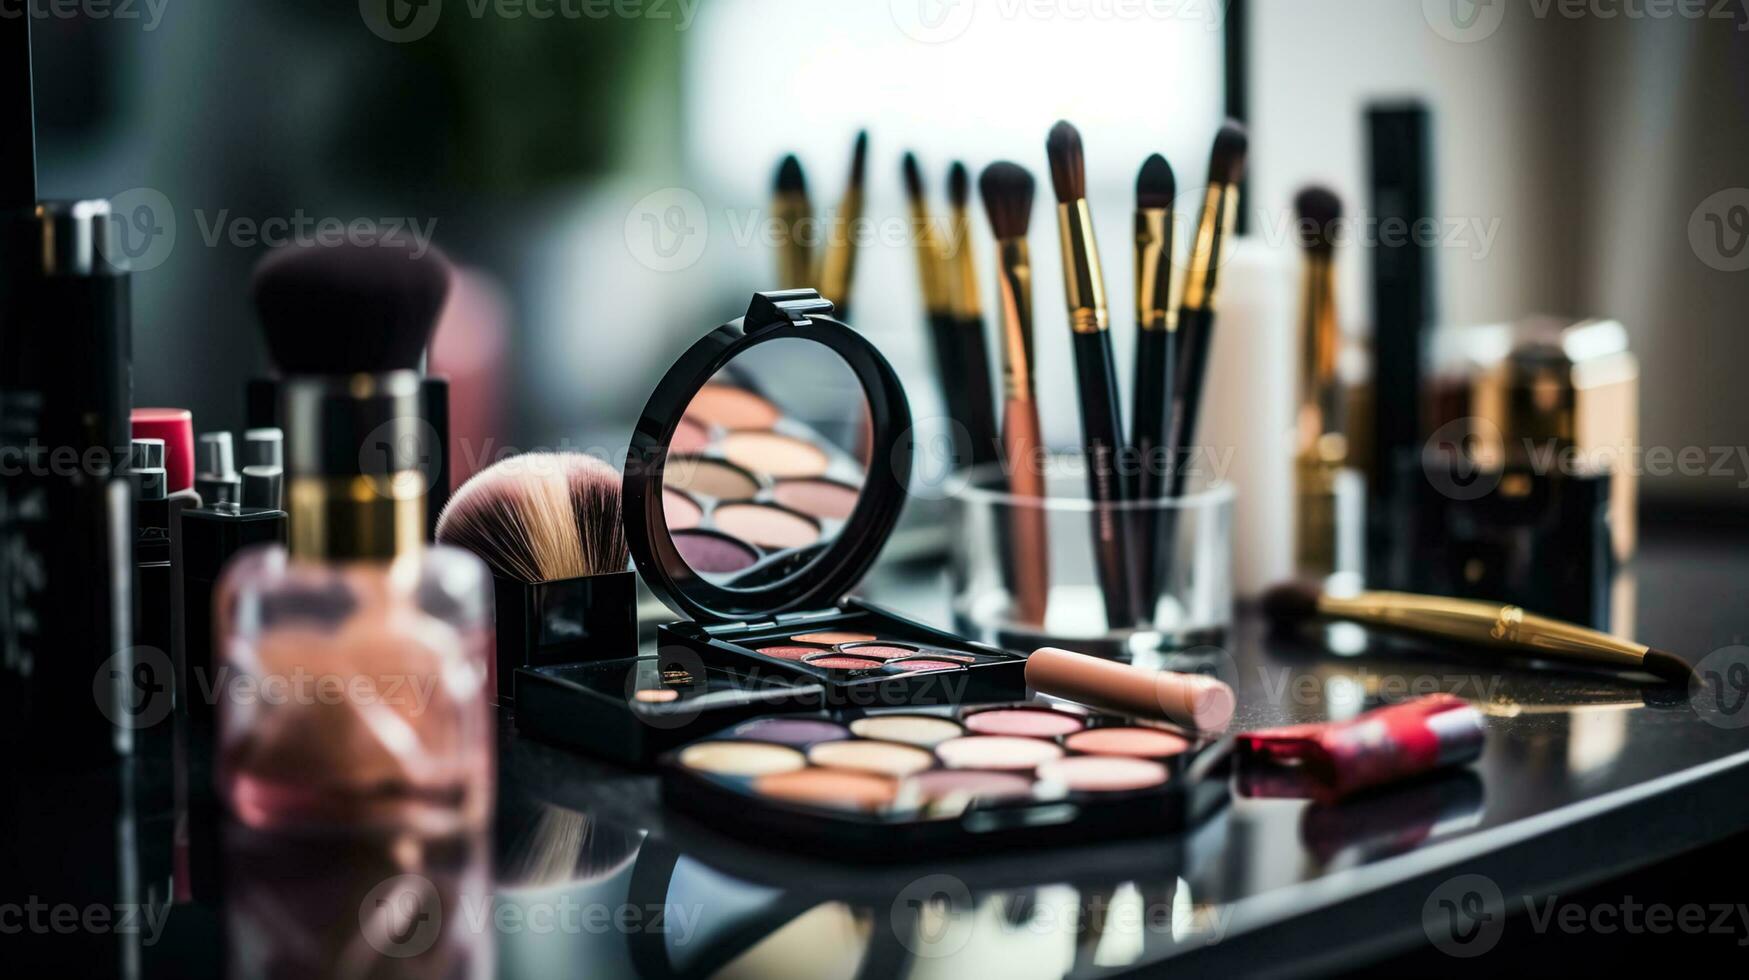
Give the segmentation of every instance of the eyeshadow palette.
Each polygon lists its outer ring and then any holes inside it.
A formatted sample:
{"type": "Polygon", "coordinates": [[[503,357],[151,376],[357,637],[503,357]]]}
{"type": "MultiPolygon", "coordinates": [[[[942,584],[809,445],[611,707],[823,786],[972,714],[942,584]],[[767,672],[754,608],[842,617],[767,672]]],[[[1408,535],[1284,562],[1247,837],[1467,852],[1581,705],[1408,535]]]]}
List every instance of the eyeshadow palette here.
{"type": "MultiPolygon", "coordinates": [[[[835,537],[855,508],[865,476],[863,465],[821,432],[828,426],[844,430],[855,418],[816,418],[809,424],[788,415],[732,371],[724,371],[697,391],[671,440],[662,491],[664,517],[675,548],[694,571],[732,586],[744,578],[755,581],[767,574],[790,567],[795,552],[810,550],[835,537]]],[[[845,434],[846,442],[861,435],[860,426],[845,434]]]]}
{"type": "Polygon", "coordinates": [[[664,801],[735,836],[851,859],[901,861],[988,844],[1082,843],[1179,831],[1207,816],[1227,801],[1230,740],[1209,738],[1167,725],[1058,704],[1018,703],[756,717],[673,751],[661,759],[664,801]],[[738,815],[734,821],[716,820],[726,811],[738,815]]]}

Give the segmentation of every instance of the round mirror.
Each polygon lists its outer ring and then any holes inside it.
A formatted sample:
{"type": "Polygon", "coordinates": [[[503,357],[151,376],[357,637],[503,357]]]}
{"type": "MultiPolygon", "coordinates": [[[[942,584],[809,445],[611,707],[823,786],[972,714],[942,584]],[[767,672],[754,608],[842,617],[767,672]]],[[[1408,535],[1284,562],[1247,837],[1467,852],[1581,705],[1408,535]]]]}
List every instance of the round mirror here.
{"type": "Polygon", "coordinates": [[[757,589],[801,574],[838,539],[861,501],[870,462],[872,422],[862,385],[841,354],[824,344],[797,338],[778,338],[746,348],[693,394],[670,441],[662,478],[662,510],[674,550],[693,576],[725,589],[757,589]]]}

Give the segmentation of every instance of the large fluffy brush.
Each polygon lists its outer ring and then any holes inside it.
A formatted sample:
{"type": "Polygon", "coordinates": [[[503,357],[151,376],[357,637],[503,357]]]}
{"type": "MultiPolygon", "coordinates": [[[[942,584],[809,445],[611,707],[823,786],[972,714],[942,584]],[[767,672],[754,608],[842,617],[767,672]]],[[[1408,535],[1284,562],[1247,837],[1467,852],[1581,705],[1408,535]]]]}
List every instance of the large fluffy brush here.
{"type": "Polygon", "coordinates": [[[863,215],[864,199],[864,180],[868,142],[866,130],[856,136],[848,185],[830,227],[821,266],[820,289],[822,296],[834,304],[836,318],[848,320],[857,249],[856,234],[863,215]]]}
{"type": "Polygon", "coordinates": [[[501,461],[475,475],[454,494],[438,521],[436,540],[472,551],[501,577],[532,584],[623,571],[630,559],[621,515],[619,475],[610,465],[581,453],[530,453],[501,461]]]}
{"type": "Polygon", "coordinates": [[[1096,505],[1092,518],[1096,564],[1110,629],[1123,629],[1133,624],[1138,600],[1130,562],[1129,529],[1125,528],[1121,507],[1127,494],[1118,466],[1124,438],[1103,281],[1090,210],[1085,195],[1085,159],[1080,133],[1065,120],[1051,128],[1046,146],[1058,208],[1063,267],[1086,458],[1089,495],[1096,505]]]}
{"type": "MultiPolygon", "coordinates": [[[[1007,161],[989,165],[980,176],[979,188],[997,245],[1004,394],[1002,441],[1008,469],[1009,492],[1018,498],[1042,499],[1046,494],[1033,369],[1032,274],[1027,236],[1035,193],[1035,179],[1023,168],[1007,161]]],[[[1006,573],[1017,621],[1037,625],[1044,623],[1049,589],[1048,526],[1042,506],[1013,506],[1006,573]]]]}
{"type": "Polygon", "coordinates": [[[452,267],[436,246],[419,246],[404,238],[390,236],[373,245],[349,244],[328,247],[311,243],[281,247],[259,262],[253,277],[252,297],[263,325],[271,359],[284,375],[343,375],[417,369],[449,291],[452,267]]]}

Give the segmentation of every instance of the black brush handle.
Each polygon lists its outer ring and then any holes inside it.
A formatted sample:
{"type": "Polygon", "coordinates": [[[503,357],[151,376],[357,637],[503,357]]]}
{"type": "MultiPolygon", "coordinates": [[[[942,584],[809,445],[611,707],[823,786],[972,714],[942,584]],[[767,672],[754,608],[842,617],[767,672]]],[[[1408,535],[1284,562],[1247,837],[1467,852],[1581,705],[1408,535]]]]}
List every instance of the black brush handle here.
{"type": "Polygon", "coordinates": [[[1114,359],[1108,333],[1101,331],[1073,334],[1073,348],[1081,410],[1083,440],[1086,454],[1089,495],[1095,505],[1091,517],[1096,569],[1111,629],[1125,628],[1133,624],[1132,578],[1122,510],[1117,508],[1126,498],[1118,463],[1123,444],[1114,359]]]}
{"type": "MultiPolygon", "coordinates": [[[[970,432],[968,421],[971,403],[963,379],[966,373],[966,355],[957,318],[949,311],[929,313],[928,323],[943,406],[948,418],[960,428],[970,432]]],[[[963,461],[956,456],[954,468],[959,471],[974,465],[974,453],[969,452],[963,461]]],[[[965,447],[970,451],[976,447],[965,447]]]]}
{"type": "MultiPolygon", "coordinates": [[[[1131,498],[1139,502],[1156,501],[1169,495],[1171,469],[1166,451],[1169,443],[1168,426],[1176,380],[1175,333],[1160,329],[1138,331],[1137,342],[1132,447],[1135,464],[1131,498]]],[[[1158,510],[1141,507],[1134,512],[1136,550],[1137,590],[1142,602],[1137,611],[1145,618],[1154,605],[1162,575],[1164,549],[1160,548],[1158,510]]]]}
{"type": "Polygon", "coordinates": [[[971,440],[971,464],[975,467],[985,467],[1001,460],[1000,442],[990,357],[984,322],[981,315],[959,318],[956,329],[961,349],[961,371],[959,377],[947,379],[947,383],[962,385],[965,402],[965,414],[958,419],[966,428],[971,440]]]}
{"type": "Polygon", "coordinates": [[[1194,451],[1198,418],[1206,376],[1210,348],[1213,340],[1214,312],[1208,309],[1182,310],[1178,332],[1180,336],[1178,374],[1168,446],[1170,468],[1170,495],[1175,498],[1183,495],[1190,467],[1190,458],[1194,451]]]}

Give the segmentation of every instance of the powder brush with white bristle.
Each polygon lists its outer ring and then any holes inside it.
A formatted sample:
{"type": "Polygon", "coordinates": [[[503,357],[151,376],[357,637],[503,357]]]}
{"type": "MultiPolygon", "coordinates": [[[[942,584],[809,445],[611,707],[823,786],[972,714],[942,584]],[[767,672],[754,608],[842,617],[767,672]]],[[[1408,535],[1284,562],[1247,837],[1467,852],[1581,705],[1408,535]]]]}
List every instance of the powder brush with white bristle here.
{"type": "Polygon", "coordinates": [[[503,460],[470,478],[453,496],[437,522],[437,541],[463,548],[480,557],[498,576],[528,583],[549,582],[624,570],[629,559],[621,515],[619,474],[607,463],[581,453],[530,453],[503,460]]]}

